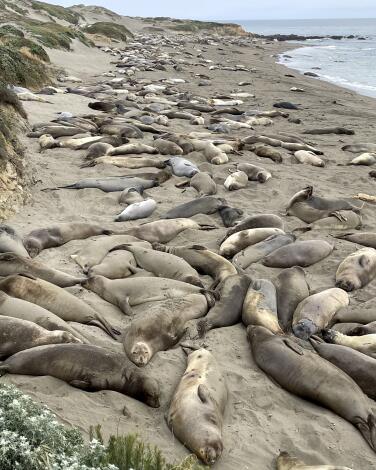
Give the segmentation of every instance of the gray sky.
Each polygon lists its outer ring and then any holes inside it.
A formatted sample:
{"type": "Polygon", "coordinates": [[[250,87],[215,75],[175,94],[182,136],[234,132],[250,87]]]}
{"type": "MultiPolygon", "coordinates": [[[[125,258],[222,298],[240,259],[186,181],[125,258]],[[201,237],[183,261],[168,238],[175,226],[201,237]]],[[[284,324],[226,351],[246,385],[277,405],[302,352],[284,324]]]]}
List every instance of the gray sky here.
{"type": "Polygon", "coordinates": [[[101,5],[121,14],[131,16],[169,16],[179,18],[216,19],[284,19],[307,18],[376,18],[376,0],[244,0],[93,0],[89,1],[81,0],[44,0],[57,4],[68,6],[79,3],[101,5]]]}

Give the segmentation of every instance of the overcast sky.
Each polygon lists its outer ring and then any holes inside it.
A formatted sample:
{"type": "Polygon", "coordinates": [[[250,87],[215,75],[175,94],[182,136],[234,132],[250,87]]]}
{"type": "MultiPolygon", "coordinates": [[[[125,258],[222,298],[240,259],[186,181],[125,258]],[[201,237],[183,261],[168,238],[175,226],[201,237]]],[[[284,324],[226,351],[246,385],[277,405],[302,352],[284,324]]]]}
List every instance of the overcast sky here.
{"type": "Polygon", "coordinates": [[[89,1],[81,0],[44,0],[57,4],[68,6],[80,3],[104,6],[123,15],[134,16],[169,16],[179,18],[218,19],[279,19],[312,18],[376,18],[376,0],[244,0],[93,0],[89,1]]]}

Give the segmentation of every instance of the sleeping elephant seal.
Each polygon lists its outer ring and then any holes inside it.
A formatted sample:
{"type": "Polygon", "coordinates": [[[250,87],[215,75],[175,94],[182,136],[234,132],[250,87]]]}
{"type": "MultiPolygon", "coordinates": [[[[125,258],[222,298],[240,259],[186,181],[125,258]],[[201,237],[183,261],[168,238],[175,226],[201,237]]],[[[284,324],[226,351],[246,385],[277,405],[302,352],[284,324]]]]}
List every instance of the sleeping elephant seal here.
{"type": "Polygon", "coordinates": [[[278,321],[276,289],[271,281],[264,279],[258,279],[251,284],[248,290],[244,300],[242,312],[242,319],[243,323],[246,327],[250,325],[258,325],[267,328],[274,333],[281,334],[283,333],[278,321]]]}
{"type": "Polygon", "coordinates": [[[72,321],[94,325],[100,328],[113,337],[118,334],[101,314],[96,311],[83,301],[65,290],[41,279],[36,279],[30,276],[21,274],[6,277],[0,281],[0,290],[13,297],[27,301],[35,304],[50,311],[65,321],[72,321]]]}
{"type": "Polygon", "coordinates": [[[270,228],[267,227],[263,228],[256,228],[252,229],[244,230],[237,232],[230,236],[221,244],[219,252],[221,256],[230,257],[235,255],[249,246],[253,245],[262,241],[273,235],[283,235],[285,234],[283,230],[276,228],[270,228]]]}
{"type": "Polygon", "coordinates": [[[307,223],[312,223],[322,218],[330,216],[334,211],[348,210],[352,210],[359,213],[359,208],[345,200],[323,198],[313,195],[313,186],[308,186],[294,195],[290,200],[286,208],[286,215],[294,216],[307,223]]]}
{"type": "Polygon", "coordinates": [[[348,256],[339,266],[336,273],[336,286],[349,292],[364,287],[374,279],[376,275],[376,250],[373,248],[363,248],[348,256]]]}
{"type": "Polygon", "coordinates": [[[295,336],[307,341],[311,336],[321,332],[331,321],[333,317],[341,307],[342,308],[349,306],[349,296],[344,290],[337,288],[332,288],[312,295],[302,300],[297,307],[293,316],[293,324],[292,328],[295,336]]]}
{"type": "Polygon", "coordinates": [[[225,239],[232,235],[238,232],[245,230],[249,230],[255,228],[278,228],[282,230],[284,229],[284,225],[283,221],[279,216],[272,214],[260,214],[258,215],[250,216],[246,218],[235,226],[228,230],[225,239]]]}
{"type": "Polygon", "coordinates": [[[376,399],[376,360],[366,355],[347,346],[322,342],[311,339],[311,343],[316,351],[319,355],[333,364],[350,376],[359,386],[363,391],[367,395],[372,399],[376,399]]]}
{"type": "Polygon", "coordinates": [[[6,358],[20,351],[43,345],[65,343],[81,343],[81,341],[70,333],[63,331],[49,331],[32,322],[11,317],[5,316],[0,316],[0,358],[6,358]]]}
{"type": "Polygon", "coordinates": [[[292,319],[297,306],[305,299],[309,296],[309,288],[304,270],[300,266],[289,267],[280,272],[274,281],[273,280],[277,293],[277,305],[278,319],[282,329],[286,332],[290,332],[292,327],[292,319]]]}
{"type": "Polygon", "coordinates": [[[235,274],[226,278],[217,288],[220,294],[220,298],[210,310],[207,316],[197,323],[197,330],[200,337],[203,337],[209,331],[213,329],[231,326],[239,322],[241,319],[243,304],[246,295],[250,284],[252,281],[250,277],[246,275],[239,275],[235,274]]]}
{"type": "Polygon", "coordinates": [[[225,378],[221,372],[218,363],[210,352],[204,349],[199,349],[188,356],[187,368],[174,394],[167,417],[167,423],[173,434],[182,443],[193,452],[207,465],[212,465],[217,462],[223,452],[222,430],[224,413],[228,398],[228,392],[225,378]]]}
{"type": "Polygon", "coordinates": [[[310,230],[346,230],[360,228],[362,225],[362,217],[358,214],[351,210],[347,211],[335,211],[329,216],[320,219],[314,222],[303,228],[296,228],[297,231],[301,230],[305,231],[310,230]]]}
{"type": "Polygon", "coordinates": [[[138,271],[137,264],[134,258],[133,254],[128,251],[122,250],[116,250],[116,246],[115,248],[116,251],[111,251],[104,259],[101,263],[90,268],[88,272],[88,276],[100,275],[105,277],[109,279],[116,279],[125,278],[134,274],[138,271]]]}
{"type": "Polygon", "coordinates": [[[82,277],[76,277],[55,269],[51,268],[36,260],[22,257],[13,253],[0,253],[0,276],[5,276],[21,273],[27,274],[47,281],[60,287],[69,287],[80,283],[86,278],[82,277]]]}
{"type": "Polygon", "coordinates": [[[0,374],[8,373],[15,374],[41,376],[48,375],[62,380],[75,387],[88,391],[111,390],[127,395],[146,403],[152,407],[160,407],[159,398],[160,394],[159,385],[155,379],[148,377],[145,373],[129,362],[124,354],[120,354],[97,346],[84,344],[61,344],[57,345],[40,346],[15,354],[0,365],[0,374]]]}
{"type": "Polygon", "coordinates": [[[29,255],[22,241],[21,237],[17,234],[15,230],[9,226],[0,224],[0,253],[14,253],[27,258],[29,255]]]}
{"type": "Polygon", "coordinates": [[[200,214],[211,214],[218,211],[220,207],[221,207],[227,203],[224,199],[211,196],[204,196],[193,200],[186,203],[181,204],[174,208],[169,210],[166,214],[161,217],[164,219],[189,218],[195,215],[200,214]]]}
{"type": "Polygon", "coordinates": [[[324,465],[307,465],[301,460],[291,456],[286,452],[281,452],[277,460],[277,470],[352,470],[351,468],[342,466],[324,465]]]}
{"type": "Polygon", "coordinates": [[[215,182],[209,173],[200,171],[193,176],[190,180],[190,186],[194,188],[199,194],[199,196],[206,196],[213,195],[217,193],[217,186],[215,182]]]}
{"type": "Polygon", "coordinates": [[[266,267],[287,268],[295,266],[308,267],[320,261],[328,256],[333,251],[334,247],[324,240],[304,240],[295,242],[280,248],[268,255],[262,262],[266,267]]]}
{"type": "Polygon", "coordinates": [[[243,214],[243,210],[224,205],[225,206],[220,207],[218,211],[223,223],[225,227],[230,227],[235,225],[241,218],[243,214]]]}
{"type": "Polygon", "coordinates": [[[224,183],[224,187],[229,191],[238,190],[246,187],[248,182],[248,177],[246,173],[242,171],[235,171],[235,172],[229,175],[226,179],[224,183]]]}
{"type": "Polygon", "coordinates": [[[113,231],[103,228],[102,226],[88,223],[81,223],[74,222],[70,223],[64,223],[45,228],[34,230],[24,237],[23,243],[32,258],[33,257],[37,256],[42,250],[55,247],[58,247],[72,240],[76,240],[85,239],[93,236],[102,235],[110,235],[113,231]]]}
{"type": "Polygon", "coordinates": [[[376,321],[372,321],[374,322],[367,323],[363,325],[361,324],[353,325],[355,326],[346,333],[341,331],[340,330],[341,333],[346,334],[350,336],[360,336],[365,335],[376,334],[376,321]]]}
{"type": "Polygon", "coordinates": [[[185,332],[185,324],[190,320],[199,318],[206,314],[208,307],[207,302],[204,296],[199,294],[191,294],[182,298],[170,299],[160,302],[146,304],[144,312],[141,315],[134,318],[126,329],[123,336],[123,343],[124,349],[129,359],[135,364],[140,367],[145,366],[157,352],[166,350],[176,345],[185,332]]]}
{"type": "Polygon", "coordinates": [[[360,336],[353,336],[345,335],[339,332],[334,330],[329,329],[322,332],[322,336],[325,342],[331,343],[348,347],[358,351],[375,359],[376,359],[376,334],[368,334],[360,336]]]}
{"type": "Polygon", "coordinates": [[[167,246],[157,243],[153,243],[153,249],[174,254],[182,258],[201,273],[206,274],[212,277],[214,281],[211,288],[215,288],[219,283],[228,277],[237,274],[237,271],[230,261],[200,245],[182,246],[167,246]]]}
{"type": "Polygon", "coordinates": [[[249,181],[257,181],[260,183],[264,183],[269,180],[272,176],[272,174],[268,171],[261,167],[259,167],[255,165],[247,163],[238,163],[237,166],[237,170],[241,171],[246,173],[249,181]]]}
{"type": "Polygon", "coordinates": [[[184,297],[189,294],[201,294],[205,295],[209,306],[213,305],[216,299],[212,292],[187,283],[175,280],[163,278],[149,278],[145,284],[145,278],[131,278],[125,279],[109,280],[102,276],[94,276],[85,281],[82,286],[96,293],[101,297],[111,303],[117,306],[127,315],[132,315],[133,312],[131,307],[149,302],[161,301],[163,300],[184,297]]]}
{"type": "Polygon", "coordinates": [[[203,285],[196,270],[189,265],[186,261],[179,257],[169,253],[165,253],[157,250],[150,249],[135,245],[126,245],[128,244],[118,247],[132,253],[137,263],[137,265],[147,271],[154,273],[155,276],[164,278],[173,279],[188,283],[203,288],[203,285]]]}
{"type": "Polygon", "coordinates": [[[58,189],[73,189],[77,190],[90,188],[99,189],[105,192],[114,192],[123,191],[124,189],[132,187],[140,190],[149,189],[159,185],[159,183],[154,180],[149,180],[137,177],[129,176],[118,176],[114,177],[94,178],[84,179],[72,184],[49,189],[55,190],[58,189]]]}
{"type": "Polygon", "coordinates": [[[337,235],[334,237],[336,238],[345,240],[358,244],[368,247],[375,248],[376,250],[376,233],[374,232],[350,232],[352,233],[348,233],[337,235]]]}
{"type": "Polygon", "coordinates": [[[252,326],[247,329],[248,338],[250,342],[254,359],[258,367],[262,370],[283,388],[296,396],[315,402],[332,411],[354,425],[360,432],[373,450],[376,451],[376,418],[371,403],[359,387],[349,376],[326,360],[322,359],[316,354],[303,348],[286,336],[275,335],[264,327],[252,326]]]}

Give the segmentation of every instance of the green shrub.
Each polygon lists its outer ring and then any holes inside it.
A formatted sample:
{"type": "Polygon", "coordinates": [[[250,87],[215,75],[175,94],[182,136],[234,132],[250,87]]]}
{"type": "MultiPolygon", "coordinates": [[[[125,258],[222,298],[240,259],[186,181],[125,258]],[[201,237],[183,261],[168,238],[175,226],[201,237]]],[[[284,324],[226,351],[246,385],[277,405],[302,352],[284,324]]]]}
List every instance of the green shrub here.
{"type": "Polygon", "coordinates": [[[0,27],[0,36],[11,35],[11,36],[15,36],[23,38],[24,37],[24,33],[13,25],[4,25],[0,27]]]}
{"type": "Polygon", "coordinates": [[[85,27],[84,31],[90,34],[96,34],[104,36],[113,39],[121,40],[126,41],[129,36],[131,37],[134,35],[124,26],[119,24],[108,22],[98,22],[85,27]]]}
{"type": "Polygon", "coordinates": [[[64,20],[72,24],[78,24],[81,17],[82,16],[78,13],[58,5],[54,5],[38,1],[32,1],[31,5],[34,10],[39,11],[43,11],[59,19],[64,20]]]}

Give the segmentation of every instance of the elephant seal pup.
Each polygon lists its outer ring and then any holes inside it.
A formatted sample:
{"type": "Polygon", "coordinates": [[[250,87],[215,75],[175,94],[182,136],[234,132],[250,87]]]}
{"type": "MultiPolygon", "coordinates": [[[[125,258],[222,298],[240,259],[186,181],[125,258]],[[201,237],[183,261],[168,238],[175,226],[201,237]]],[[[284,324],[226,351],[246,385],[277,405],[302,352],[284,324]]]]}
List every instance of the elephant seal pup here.
{"type": "Polygon", "coordinates": [[[89,277],[96,275],[100,275],[105,277],[109,279],[118,279],[125,278],[134,274],[138,272],[137,264],[134,258],[133,254],[128,251],[115,248],[113,249],[117,251],[110,251],[105,257],[101,263],[90,268],[88,272],[89,277]]]}
{"type": "Polygon", "coordinates": [[[130,396],[156,408],[160,406],[159,399],[160,394],[159,385],[155,379],[151,378],[127,360],[126,356],[97,346],[84,344],[62,344],[54,345],[40,346],[15,354],[0,365],[0,373],[5,373],[40,376],[47,375],[60,379],[75,387],[88,391],[111,390],[130,396]]]}
{"type": "Polygon", "coordinates": [[[120,248],[128,251],[133,254],[138,266],[149,272],[153,272],[155,276],[169,279],[173,279],[191,284],[203,288],[203,285],[196,270],[189,265],[185,260],[175,255],[168,253],[146,248],[139,246],[129,244],[131,245],[121,245],[120,248]]]}
{"type": "Polygon", "coordinates": [[[320,261],[328,256],[332,253],[334,246],[323,240],[306,240],[295,242],[276,250],[266,257],[262,262],[266,267],[285,268],[289,268],[295,266],[308,267],[320,261]]]}
{"type": "Polygon", "coordinates": [[[296,239],[295,235],[291,234],[278,234],[270,236],[264,240],[248,247],[235,255],[232,261],[235,266],[240,268],[245,269],[253,263],[255,263],[259,261],[272,252],[281,247],[289,244],[294,242],[296,239]]]}
{"type": "Polygon", "coordinates": [[[190,320],[199,318],[206,314],[208,307],[205,297],[199,294],[192,294],[182,298],[170,299],[159,302],[146,304],[143,314],[134,318],[126,329],[123,336],[123,343],[124,349],[129,359],[135,364],[140,367],[146,366],[157,352],[169,349],[176,345],[185,332],[185,324],[190,320]]]}
{"type": "Polygon", "coordinates": [[[114,148],[111,144],[103,142],[96,142],[98,143],[91,144],[85,157],[85,160],[93,160],[100,157],[107,155],[109,151],[113,149],[114,148]]]}
{"type": "Polygon", "coordinates": [[[295,336],[307,341],[312,335],[319,333],[328,326],[332,319],[339,309],[349,306],[349,296],[344,290],[336,288],[332,288],[312,295],[301,301],[297,307],[293,316],[292,330],[295,336]]]}
{"type": "Polygon", "coordinates": [[[199,194],[199,196],[208,196],[213,195],[217,193],[217,186],[209,173],[205,172],[197,172],[190,180],[190,186],[194,188],[199,194]]]}
{"type": "Polygon", "coordinates": [[[258,156],[264,158],[268,158],[275,162],[276,163],[282,163],[283,159],[282,160],[282,155],[279,151],[272,147],[270,147],[266,145],[260,145],[262,146],[257,146],[253,149],[251,150],[258,156]]]}
{"type": "Polygon", "coordinates": [[[65,321],[72,321],[97,326],[114,338],[116,334],[119,334],[107,321],[103,316],[83,301],[63,289],[43,280],[30,277],[26,275],[21,274],[9,276],[0,281],[0,290],[13,297],[27,301],[35,304],[50,311],[65,321]]]}
{"type": "Polygon", "coordinates": [[[47,281],[60,287],[69,287],[80,283],[86,278],[82,277],[76,277],[55,269],[51,268],[36,260],[22,257],[13,253],[0,253],[0,276],[6,276],[20,273],[24,273],[47,281]]]}
{"type": "Polygon", "coordinates": [[[262,326],[277,334],[282,334],[283,332],[278,322],[277,305],[276,289],[271,281],[264,279],[260,279],[253,282],[250,286],[244,300],[242,312],[242,321],[245,326],[254,325],[262,326]]]}
{"type": "Polygon", "coordinates": [[[218,284],[228,277],[237,274],[237,271],[230,261],[200,245],[182,246],[167,246],[157,243],[153,243],[153,249],[173,254],[182,258],[201,273],[209,275],[214,279],[211,288],[215,288],[218,284]]]}
{"type": "Polygon", "coordinates": [[[4,292],[0,292],[0,315],[8,316],[13,318],[32,322],[47,330],[52,331],[58,330],[67,332],[84,343],[88,342],[85,338],[67,323],[63,320],[51,312],[35,304],[13,297],[9,296],[4,292]]]}
{"type": "Polygon", "coordinates": [[[363,248],[351,254],[341,262],[336,273],[336,286],[349,292],[363,287],[370,283],[376,277],[376,250],[373,248],[363,248]]]}
{"type": "Polygon", "coordinates": [[[376,153],[362,153],[362,154],[352,159],[348,164],[349,165],[359,165],[370,166],[376,163],[376,153]]]}
{"type": "Polygon", "coordinates": [[[225,205],[225,200],[221,198],[217,198],[212,196],[205,196],[193,200],[186,203],[181,204],[174,208],[168,211],[162,218],[165,219],[189,218],[197,214],[211,214],[218,211],[219,208],[225,205]]]}
{"type": "Polygon", "coordinates": [[[184,152],[182,148],[177,144],[173,142],[163,139],[155,139],[152,145],[157,151],[159,154],[164,155],[171,155],[180,156],[184,154],[184,152]]]}
{"type": "Polygon", "coordinates": [[[349,376],[326,360],[320,358],[317,354],[303,348],[286,336],[275,335],[264,327],[252,326],[247,329],[248,338],[250,342],[254,359],[259,368],[268,375],[283,388],[295,395],[317,403],[332,411],[355,426],[360,432],[373,450],[376,451],[376,418],[370,402],[359,387],[349,376]]]}
{"type": "Polygon", "coordinates": [[[242,189],[246,187],[248,182],[248,177],[246,173],[242,171],[236,171],[228,176],[225,181],[224,183],[224,187],[229,191],[237,190],[242,189]]]}
{"type": "Polygon", "coordinates": [[[140,192],[135,188],[126,188],[121,194],[119,198],[119,203],[121,204],[125,204],[129,205],[140,202],[144,201],[144,198],[140,192]]]}
{"type": "Polygon", "coordinates": [[[0,253],[14,253],[26,258],[30,257],[25,247],[21,238],[14,229],[7,225],[0,224],[0,253]]]}
{"type": "Polygon", "coordinates": [[[359,208],[344,200],[338,199],[330,199],[318,197],[313,195],[313,186],[309,186],[295,194],[290,200],[286,208],[286,215],[298,217],[298,218],[307,223],[312,223],[324,217],[329,217],[334,211],[350,210],[354,210],[355,212],[359,212],[359,208]]]}
{"type": "Polygon", "coordinates": [[[279,216],[272,214],[260,214],[256,215],[250,216],[246,218],[234,227],[227,231],[226,238],[238,232],[255,228],[278,228],[282,230],[284,229],[284,225],[283,221],[279,216]]]}
{"type": "Polygon", "coordinates": [[[81,168],[92,167],[98,164],[104,164],[113,165],[120,168],[137,169],[148,167],[153,167],[163,169],[166,167],[164,160],[149,157],[128,155],[129,156],[110,156],[106,155],[106,156],[99,157],[93,160],[89,163],[81,165],[81,168]]]}
{"type": "Polygon", "coordinates": [[[199,170],[198,167],[188,160],[181,157],[173,157],[166,161],[167,165],[171,166],[172,171],[175,176],[184,176],[190,178],[200,171],[199,170]]]}
{"type": "Polygon", "coordinates": [[[82,284],[85,288],[94,292],[107,301],[117,306],[127,315],[133,315],[132,306],[140,305],[145,303],[177,298],[196,293],[205,295],[209,306],[215,304],[215,297],[213,292],[206,290],[194,285],[179,281],[165,278],[148,278],[146,291],[145,286],[145,278],[136,278],[109,280],[102,276],[93,276],[87,280],[82,284]]]}
{"type": "Polygon", "coordinates": [[[11,317],[5,316],[0,316],[0,359],[8,357],[20,351],[39,346],[49,344],[72,343],[82,343],[79,339],[74,337],[72,334],[65,331],[49,331],[32,322],[11,317]]]}
{"type": "Polygon", "coordinates": [[[228,392],[226,382],[217,362],[212,354],[204,349],[199,349],[188,356],[187,368],[174,394],[167,417],[167,423],[173,434],[182,443],[193,452],[207,465],[214,465],[218,460],[223,452],[222,430],[224,413],[228,398],[228,392]]]}
{"type": "Polygon", "coordinates": [[[347,151],[353,153],[369,152],[373,153],[376,152],[376,144],[374,143],[357,143],[359,144],[346,145],[342,147],[342,150],[347,151]]]}
{"type": "Polygon", "coordinates": [[[122,191],[127,188],[132,187],[142,190],[151,188],[159,185],[159,183],[154,180],[149,180],[137,177],[129,176],[118,176],[114,177],[94,178],[89,178],[81,180],[76,183],[51,189],[74,189],[76,190],[90,188],[99,189],[105,192],[115,192],[122,191]]]}
{"type": "Polygon", "coordinates": [[[223,223],[225,227],[230,227],[235,225],[243,215],[243,211],[240,209],[235,208],[225,205],[221,207],[220,207],[218,211],[223,223]]]}
{"type": "Polygon", "coordinates": [[[345,335],[339,332],[334,330],[329,329],[322,332],[322,336],[325,342],[336,344],[349,347],[375,359],[376,359],[376,334],[368,334],[360,336],[351,336],[345,335]]]}
{"type": "Polygon", "coordinates": [[[140,243],[144,246],[150,247],[149,243],[130,235],[111,235],[113,236],[101,237],[96,240],[89,243],[81,250],[77,253],[70,256],[83,270],[86,274],[89,270],[89,269],[101,263],[105,257],[113,248],[122,244],[131,243],[140,243]]]}
{"type": "Polygon", "coordinates": [[[294,153],[294,155],[297,161],[302,164],[307,164],[318,167],[323,167],[325,166],[325,162],[313,152],[304,150],[299,150],[294,153]]]}
{"type": "Polygon", "coordinates": [[[149,217],[155,210],[157,206],[157,202],[152,198],[148,198],[139,202],[136,202],[127,206],[114,220],[117,222],[121,222],[140,219],[149,217]]]}
{"type": "Polygon", "coordinates": [[[349,211],[337,211],[333,212],[331,216],[325,217],[314,222],[303,228],[303,231],[310,230],[344,230],[360,228],[362,225],[362,217],[358,214],[351,210],[349,211]]]}
{"type": "Polygon", "coordinates": [[[282,328],[286,332],[290,332],[292,328],[292,324],[293,316],[297,306],[305,299],[308,297],[310,293],[304,270],[300,266],[289,267],[280,272],[273,282],[276,288],[277,296],[277,309],[279,322],[282,328]]]}
{"type": "Polygon", "coordinates": [[[374,322],[367,323],[363,325],[362,324],[354,325],[354,327],[347,333],[343,332],[341,333],[347,334],[350,336],[360,336],[365,335],[376,334],[376,321],[372,321],[374,322]]]}
{"type": "Polygon", "coordinates": [[[133,154],[135,155],[140,154],[157,154],[158,152],[156,148],[140,143],[128,143],[112,149],[106,155],[115,156],[133,154]]]}
{"type": "Polygon", "coordinates": [[[376,399],[376,360],[350,347],[343,345],[321,342],[311,339],[311,343],[318,354],[323,358],[329,361],[347,374],[356,382],[366,395],[373,399],[376,399]]]}
{"type": "Polygon", "coordinates": [[[219,251],[220,255],[227,257],[231,257],[238,253],[249,246],[260,242],[273,235],[280,234],[284,234],[283,230],[276,228],[257,228],[246,230],[241,231],[234,234],[227,238],[221,245],[219,251]]]}
{"type": "Polygon", "coordinates": [[[375,248],[376,250],[376,233],[374,232],[350,232],[352,233],[347,233],[334,236],[336,237],[334,238],[342,239],[358,244],[368,247],[375,248]]]}
{"type": "Polygon", "coordinates": [[[85,239],[93,236],[104,235],[110,235],[113,231],[103,228],[102,226],[88,223],[79,223],[73,222],[71,223],[64,223],[46,228],[38,229],[32,231],[24,237],[23,241],[24,245],[31,257],[37,256],[42,250],[61,246],[70,241],[73,240],[85,239]]]}
{"type": "Polygon", "coordinates": [[[252,281],[250,277],[246,275],[239,275],[235,274],[226,278],[225,280],[221,282],[217,288],[221,297],[210,310],[207,316],[197,323],[197,330],[200,337],[204,337],[208,331],[217,328],[227,327],[234,325],[240,321],[242,313],[243,303],[249,287],[252,281]]]}
{"type": "Polygon", "coordinates": [[[291,456],[286,452],[281,452],[277,460],[277,470],[352,470],[351,468],[342,466],[324,465],[307,465],[301,460],[291,456]]]}
{"type": "Polygon", "coordinates": [[[238,163],[237,166],[237,170],[246,173],[249,181],[257,181],[261,183],[264,183],[269,180],[272,176],[272,174],[268,171],[261,167],[259,167],[255,165],[247,163],[238,163]]]}

